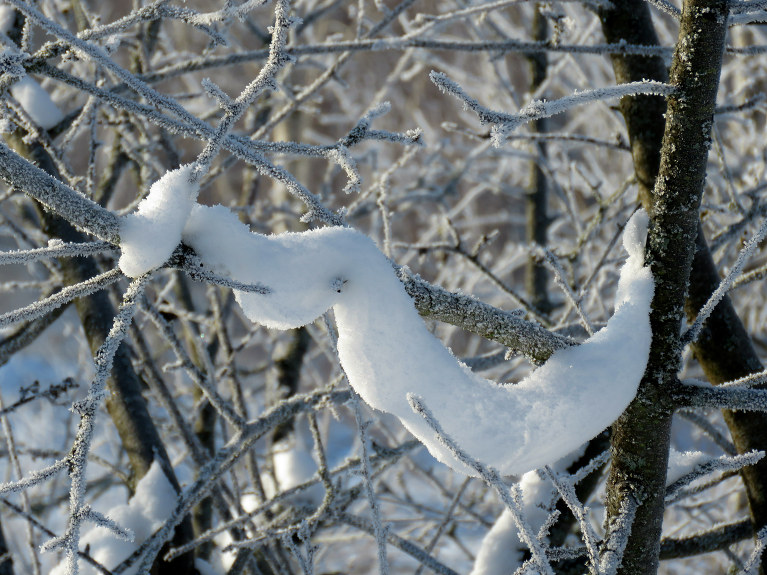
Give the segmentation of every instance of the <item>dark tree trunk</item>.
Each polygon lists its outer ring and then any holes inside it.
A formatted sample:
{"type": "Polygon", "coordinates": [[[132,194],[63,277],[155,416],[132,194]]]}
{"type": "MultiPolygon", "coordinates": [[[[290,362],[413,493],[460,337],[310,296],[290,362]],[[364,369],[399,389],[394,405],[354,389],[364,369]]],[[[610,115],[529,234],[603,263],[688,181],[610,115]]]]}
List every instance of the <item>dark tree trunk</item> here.
{"type": "MultiPolygon", "coordinates": [[[[669,80],[678,90],[668,100],[658,176],[654,188],[646,258],[655,276],[655,288],[651,316],[653,338],[647,367],[636,398],[613,427],[612,451],[613,456],[608,485],[607,511],[610,519],[618,516],[626,499],[635,498],[639,505],[620,571],[632,575],[656,573],[658,568],[670,431],[674,407],[671,394],[676,382],[681,359],[680,329],[684,313],[684,305],[695,248],[703,188],[728,15],[726,0],[687,0],[684,5],[679,34],[669,80]]],[[[631,143],[652,133],[646,126],[631,143]]],[[[631,3],[634,12],[644,4],[631,3]]]]}

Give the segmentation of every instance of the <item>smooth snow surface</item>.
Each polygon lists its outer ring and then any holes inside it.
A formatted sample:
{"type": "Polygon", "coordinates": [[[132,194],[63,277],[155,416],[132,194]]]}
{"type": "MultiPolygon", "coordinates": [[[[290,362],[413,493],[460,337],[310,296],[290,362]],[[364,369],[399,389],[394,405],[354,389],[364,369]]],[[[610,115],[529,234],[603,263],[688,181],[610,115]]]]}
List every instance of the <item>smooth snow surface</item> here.
{"type": "Polygon", "coordinates": [[[396,415],[408,430],[426,445],[432,455],[455,470],[472,475],[476,472],[455,459],[420,416],[412,412],[406,398],[410,392],[420,396],[448,433],[468,454],[506,474],[520,474],[556,461],[610,425],[632,400],[645,368],[650,342],[649,310],[654,285],[650,269],[643,266],[647,215],[640,211],[627,223],[623,243],[630,256],[622,268],[616,299],[616,312],[605,327],[581,345],[558,351],[546,363],[517,385],[504,385],[476,376],[428,331],[387,260],[370,239],[354,230],[339,227],[269,236],[252,233],[227,208],[195,205],[182,237],[214,271],[243,283],[260,283],[271,289],[270,294],[236,293],[237,299],[249,319],[271,328],[286,329],[308,324],[333,306],[339,335],[338,346],[339,358],[352,386],[371,407],[396,415]]]}
{"type": "MultiPolygon", "coordinates": [[[[106,515],[122,528],[131,530],[135,540],[129,541],[117,538],[115,534],[100,526],[94,526],[83,535],[80,540],[82,547],[89,546],[91,556],[108,569],[113,569],[136,550],[140,544],[165,522],[177,504],[178,496],[168,481],[159,463],[155,461],[147,473],[137,484],[135,493],[128,503],[113,508],[106,515]]],[[[80,561],[80,575],[98,575],[100,572],[84,561],[80,561]]],[[[51,571],[49,575],[64,575],[66,571],[66,560],[64,560],[51,571]]],[[[136,571],[135,567],[122,572],[126,575],[133,575],[136,571]]]]}
{"type": "Polygon", "coordinates": [[[164,264],[181,241],[182,231],[196,200],[199,185],[189,183],[194,164],[188,164],[167,173],[152,185],[148,195],[140,202],[136,212],[129,214],[122,219],[120,233],[122,254],[119,260],[119,267],[126,276],[135,278],[164,264]]]}

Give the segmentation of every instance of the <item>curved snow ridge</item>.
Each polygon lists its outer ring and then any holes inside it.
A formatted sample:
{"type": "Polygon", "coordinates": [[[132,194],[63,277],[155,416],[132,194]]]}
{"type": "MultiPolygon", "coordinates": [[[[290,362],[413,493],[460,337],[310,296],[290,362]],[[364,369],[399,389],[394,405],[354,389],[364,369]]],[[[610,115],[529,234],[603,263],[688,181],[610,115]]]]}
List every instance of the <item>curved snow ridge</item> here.
{"type": "Polygon", "coordinates": [[[470,455],[504,474],[520,474],[556,461],[610,425],[632,401],[645,368],[651,339],[649,312],[654,286],[652,275],[643,262],[647,215],[640,211],[627,224],[623,242],[630,256],[621,270],[615,313],[604,328],[579,346],[557,351],[547,362],[518,384],[501,384],[477,376],[455,358],[449,350],[428,331],[388,261],[369,238],[349,228],[338,227],[269,236],[253,233],[227,207],[194,205],[182,237],[214,271],[244,283],[261,283],[273,290],[267,295],[237,292],[236,298],[250,320],[272,328],[286,329],[308,324],[332,307],[337,321],[339,358],[353,388],[373,408],[396,415],[439,461],[464,474],[476,474],[458,460],[438,441],[432,429],[408,406],[407,395],[412,392],[420,396],[449,435],[470,455]]]}

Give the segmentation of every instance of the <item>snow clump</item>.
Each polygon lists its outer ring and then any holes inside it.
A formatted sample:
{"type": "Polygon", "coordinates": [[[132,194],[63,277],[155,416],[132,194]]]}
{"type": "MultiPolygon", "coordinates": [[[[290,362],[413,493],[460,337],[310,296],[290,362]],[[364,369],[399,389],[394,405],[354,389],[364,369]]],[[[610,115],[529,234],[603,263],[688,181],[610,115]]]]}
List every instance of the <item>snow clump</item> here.
{"type": "Polygon", "coordinates": [[[120,243],[122,252],[119,262],[120,269],[128,277],[135,278],[161,266],[167,261],[181,240],[182,232],[191,211],[196,202],[199,185],[191,182],[194,164],[188,164],[168,172],[152,185],[148,195],[140,202],[136,211],[124,217],[121,222],[120,235],[120,243]]]}

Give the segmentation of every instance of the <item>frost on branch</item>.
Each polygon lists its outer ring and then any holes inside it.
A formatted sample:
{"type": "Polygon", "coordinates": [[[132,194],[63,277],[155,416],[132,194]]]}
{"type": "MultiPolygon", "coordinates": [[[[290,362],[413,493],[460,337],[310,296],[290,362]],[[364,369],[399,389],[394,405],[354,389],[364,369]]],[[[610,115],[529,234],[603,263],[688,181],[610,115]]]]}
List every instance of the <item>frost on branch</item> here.
{"type": "MultiPolygon", "coordinates": [[[[149,537],[165,520],[172,513],[177,501],[176,492],[170,484],[159,463],[155,461],[147,473],[138,483],[134,494],[127,504],[119,505],[108,512],[109,523],[115,522],[120,528],[129,530],[134,536],[130,539],[122,538],[111,528],[98,524],[89,529],[80,539],[82,545],[87,545],[93,558],[108,569],[114,568],[133,553],[140,543],[149,537]]],[[[99,573],[92,565],[84,565],[79,568],[82,575],[89,575],[99,573]]],[[[51,575],[63,575],[66,571],[66,562],[63,561],[51,571],[51,575]]],[[[123,572],[127,574],[136,573],[135,568],[123,572]]]]}
{"type": "Polygon", "coordinates": [[[128,215],[121,222],[120,233],[122,254],[119,261],[120,268],[125,275],[135,278],[164,264],[180,242],[183,228],[195,202],[199,187],[197,183],[191,183],[194,164],[188,164],[167,173],[151,186],[149,194],[140,203],[136,212],[128,215]]]}
{"type": "Polygon", "coordinates": [[[333,307],[338,328],[338,354],[351,385],[370,406],[398,417],[406,428],[423,442],[434,457],[456,470],[471,475],[475,474],[437,441],[431,428],[409,408],[407,394],[417,393],[450,435],[472,456],[506,474],[523,473],[560,459],[612,423],[632,400],[645,368],[650,342],[649,308],[654,286],[650,269],[644,266],[644,239],[647,215],[639,211],[626,226],[623,243],[630,256],[622,268],[616,299],[616,311],[606,326],[580,346],[557,351],[547,363],[516,385],[505,385],[479,377],[462,364],[425,327],[387,260],[370,239],[349,228],[333,228],[268,236],[253,233],[230,212],[221,206],[210,208],[198,205],[194,208],[184,232],[184,239],[214,271],[244,283],[261,282],[272,290],[268,295],[237,292],[236,297],[246,315],[253,321],[279,330],[306,325],[333,307]]]}

